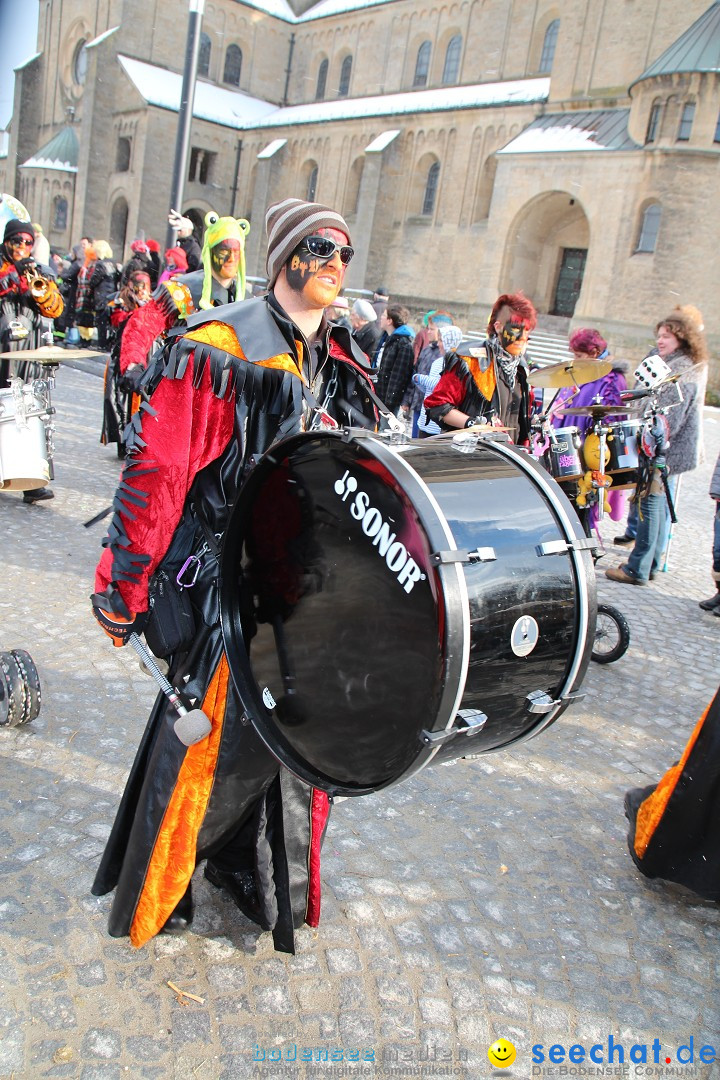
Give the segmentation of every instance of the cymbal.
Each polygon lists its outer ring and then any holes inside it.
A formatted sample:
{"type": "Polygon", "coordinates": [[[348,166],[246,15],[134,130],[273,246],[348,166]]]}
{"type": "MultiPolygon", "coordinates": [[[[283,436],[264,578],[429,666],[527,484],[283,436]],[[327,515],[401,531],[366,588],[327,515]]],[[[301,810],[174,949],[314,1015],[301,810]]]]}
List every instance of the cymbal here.
{"type": "Polygon", "coordinates": [[[26,350],[20,350],[0,353],[0,358],[11,358],[19,362],[29,360],[50,365],[59,364],[64,359],[72,359],[105,355],[100,351],[85,349],[67,349],[63,347],[51,346],[42,346],[36,349],[26,350]]]}
{"type": "Polygon", "coordinates": [[[575,406],[569,405],[567,408],[554,410],[554,414],[560,416],[570,416],[577,415],[599,417],[610,415],[627,416],[632,411],[625,405],[598,405],[575,406]]]}
{"type": "Polygon", "coordinates": [[[539,387],[554,388],[562,388],[583,385],[601,378],[612,370],[612,363],[608,361],[570,359],[570,361],[557,363],[530,372],[528,377],[531,385],[539,387]]]}

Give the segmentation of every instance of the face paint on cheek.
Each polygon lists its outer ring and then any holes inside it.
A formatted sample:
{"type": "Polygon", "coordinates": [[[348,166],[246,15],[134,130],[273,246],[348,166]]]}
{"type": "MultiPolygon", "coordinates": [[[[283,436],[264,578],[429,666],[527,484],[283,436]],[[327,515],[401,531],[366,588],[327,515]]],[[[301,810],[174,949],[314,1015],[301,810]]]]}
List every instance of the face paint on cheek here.
{"type": "Polygon", "coordinates": [[[236,247],[234,242],[227,242],[216,245],[211,251],[211,263],[212,269],[216,276],[222,279],[231,279],[237,276],[240,258],[240,252],[239,245],[236,247]]]}
{"type": "Polygon", "coordinates": [[[500,341],[503,349],[511,355],[516,356],[523,354],[528,344],[528,331],[524,325],[515,323],[509,321],[504,324],[500,334],[500,341]]]}
{"type": "Polygon", "coordinates": [[[286,267],[286,280],[291,289],[297,292],[302,292],[310,277],[315,276],[321,265],[320,260],[311,256],[304,250],[300,250],[293,253],[286,267]]]}

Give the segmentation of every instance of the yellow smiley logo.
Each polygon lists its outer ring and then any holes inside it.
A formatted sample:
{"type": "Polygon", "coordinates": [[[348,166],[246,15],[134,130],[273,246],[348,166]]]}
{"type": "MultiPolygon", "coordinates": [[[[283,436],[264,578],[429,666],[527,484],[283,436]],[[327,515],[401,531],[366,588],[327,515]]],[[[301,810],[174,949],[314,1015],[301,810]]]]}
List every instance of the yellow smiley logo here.
{"type": "Polygon", "coordinates": [[[516,1058],[516,1050],[512,1043],[502,1038],[495,1041],[488,1049],[488,1057],[491,1064],[498,1068],[506,1068],[513,1064],[516,1058]]]}

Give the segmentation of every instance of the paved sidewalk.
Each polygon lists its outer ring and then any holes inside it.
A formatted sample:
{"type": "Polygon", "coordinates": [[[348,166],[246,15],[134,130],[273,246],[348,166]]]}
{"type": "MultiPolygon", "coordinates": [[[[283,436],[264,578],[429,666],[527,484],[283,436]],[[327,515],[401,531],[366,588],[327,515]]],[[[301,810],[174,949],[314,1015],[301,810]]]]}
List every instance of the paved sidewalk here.
{"type": "MultiPolygon", "coordinates": [[[[720,668],[720,619],[701,612],[696,602],[709,594],[712,505],[707,494],[710,472],[720,447],[720,412],[706,412],[707,464],[683,480],[671,571],[643,590],[610,583],[600,570],[622,560],[613,549],[599,565],[599,595],[624,610],[633,633],[630,651],[616,665],[590,667],[583,700],[539,738],[508,752],[427,771],[396,789],[338,805],[332,817],[323,856],[323,915],[319,930],[300,930],[295,958],[273,953],[272,943],[197,875],[197,915],[191,935],[156,939],[140,952],[105,932],[110,898],[93,899],[89,887],[155,692],[130,650],[114,650],[90,617],[88,599],[103,526],[81,526],[111,501],[119,469],[113,447],[100,446],[101,381],[68,365],[59,370],[55,501],[26,507],[19,495],[0,492],[4,563],[0,599],[0,648],[27,648],[40,668],[43,710],[29,728],[0,731],[2,875],[0,879],[0,1078],[214,1080],[249,1077],[378,1076],[545,1077],[563,1074],[546,1060],[550,1045],[602,1045],[606,1069],[608,1038],[623,1046],[648,1045],[648,1062],[621,1075],[719,1077],[720,1067],[698,1063],[700,1046],[719,1045],[720,906],[640,877],[626,852],[623,794],[628,787],[654,781],[677,757],[697,719],[717,688],[720,668]],[[487,1047],[501,1036],[516,1045],[517,1059],[509,1069],[492,1070],[487,1047]],[[677,1049],[693,1039],[696,1066],[678,1065],[677,1049]],[[546,1062],[533,1065],[531,1047],[543,1044],[546,1062]],[[663,1046],[659,1065],[651,1064],[654,1039],[663,1046]],[[179,1001],[169,982],[194,995],[179,1001]]],[[[566,1064],[566,1075],[605,1075],[586,1058],[583,1068],[566,1064]]],[[[603,527],[608,538],[620,530],[611,521],[603,527]]]]}

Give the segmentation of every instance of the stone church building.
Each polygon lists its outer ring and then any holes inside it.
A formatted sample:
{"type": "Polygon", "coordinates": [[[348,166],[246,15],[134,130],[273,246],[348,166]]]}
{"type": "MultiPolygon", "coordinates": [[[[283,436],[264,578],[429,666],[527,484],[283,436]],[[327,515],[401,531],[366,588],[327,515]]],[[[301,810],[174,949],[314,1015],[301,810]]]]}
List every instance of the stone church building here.
{"type": "MultiPolygon", "coordinates": [[[[269,203],[292,194],[339,207],[350,224],[356,255],[348,274],[347,287],[386,287],[417,310],[443,304],[466,326],[481,326],[497,293],[523,289],[552,326],[553,318],[602,327],[615,347],[642,353],[654,323],[679,301],[702,309],[711,341],[720,345],[720,171],[720,0],[550,0],[358,0],[208,0],[203,14],[198,79],[182,211],[199,224],[208,209],[249,218],[248,273],[263,275],[263,211],[269,203]]],[[[0,161],[2,189],[17,194],[54,244],[64,249],[85,234],[109,239],[117,259],[126,258],[132,238],[142,233],[164,244],[188,21],[186,0],[41,0],[37,52],[16,70],[16,92],[6,160],[0,161]]]]}

